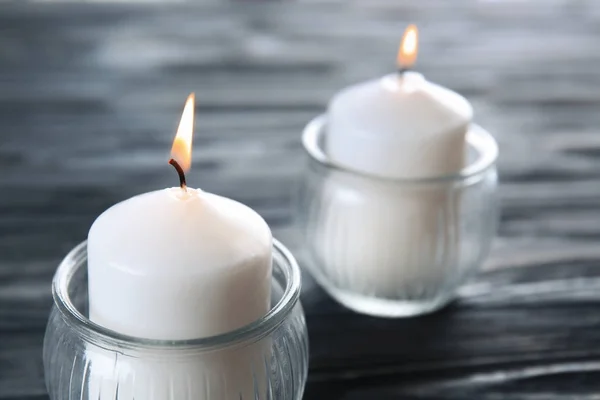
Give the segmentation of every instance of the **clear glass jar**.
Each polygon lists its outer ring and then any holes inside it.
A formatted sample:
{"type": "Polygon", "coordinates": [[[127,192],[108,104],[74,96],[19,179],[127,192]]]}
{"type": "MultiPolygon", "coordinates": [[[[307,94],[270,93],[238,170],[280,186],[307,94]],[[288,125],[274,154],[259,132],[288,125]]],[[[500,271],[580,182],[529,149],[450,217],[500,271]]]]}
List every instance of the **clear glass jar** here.
{"type": "Polygon", "coordinates": [[[51,400],[79,399],[86,400],[180,400],[301,399],[307,375],[308,359],[308,338],[304,314],[299,299],[301,282],[299,269],[293,257],[283,245],[275,240],[273,254],[272,307],[268,314],[248,326],[219,336],[183,341],[162,341],[141,339],[122,335],[91,322],[87,317],[87,248],[85,242],[74,248],[60,264],[53,281],[54,306],[51,313],[44,341],[44,367],[46,384],[51,400]]]}
{"type": "Polygon", "coordinates": [[[492,240],[496,231],[498,215],[496,159],[498,154],[498,147],[493,137],[479,126],[473,125],[467,134],[468,154],[468,165],[457,174],[424,179],[389,179],[361,174],[335,164],[327,155],[323,148],[324,138],[327,133],[325,116],[320,116],[307,125],[303,134],[303,144],[309,159],[297,201],[297,220],[303,236],[303,263],[324,289],[340,303],[355,311],[375,316],[390,317],[412,316],[434,311],[448,303],[454,296],[458,287],[476,272],[489,252],[492,240]]]}

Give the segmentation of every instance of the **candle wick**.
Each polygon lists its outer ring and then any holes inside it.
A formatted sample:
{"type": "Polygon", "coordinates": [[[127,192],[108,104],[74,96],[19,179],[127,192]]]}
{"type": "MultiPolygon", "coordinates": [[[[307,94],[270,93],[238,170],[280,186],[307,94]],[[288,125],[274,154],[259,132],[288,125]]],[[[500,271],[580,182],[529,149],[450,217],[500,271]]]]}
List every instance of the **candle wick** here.
{"type": "Polygon", "coordinates": [[[180,182],[180,188],[187,192],[187,188],[185,174],[183,170],[179,164],[175,159],[169,159],[169,164],[173,166],[176,170],[178,174],[180,182]]]}
{"type": "Polygon", "coordinates": [[[400,77],[403,77],[404,74],[410,70],[411,69],[403,66],[401,67],[399,67],[397,71],[400,77]]]}

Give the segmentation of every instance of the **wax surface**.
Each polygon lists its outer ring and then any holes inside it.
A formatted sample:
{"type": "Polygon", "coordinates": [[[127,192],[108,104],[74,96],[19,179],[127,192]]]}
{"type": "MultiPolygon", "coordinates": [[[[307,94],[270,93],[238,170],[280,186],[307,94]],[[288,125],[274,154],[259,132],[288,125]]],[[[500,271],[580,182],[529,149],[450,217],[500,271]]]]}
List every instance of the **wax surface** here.
{"type": "Polygon", "coordinates": [[[171,188],[143,194],[117,204],[101,214],[91,227],[88,238],[88,257],[90,318],[95,322],[121,333],[144,338],[170,340],[199,338],[223,333],[246,325],[266,314],[270,306],[272,236],[269,228],[263,219],[251,209],[230,199],[193,189],[171,188]]]}
{"type": "Polygon", "coordinates": [[[428,81],[420,73],[408,72],[402,75],[393,74],[344,89],[333,98],[328,108],[328,134],[326,140],[326,150],[333,161],[348,169],[388,178],[421,178],[452,174],[460,170],[464,166],[465,135],[472,118],[472,108],[466,99],[454,92],[428,81]]]}

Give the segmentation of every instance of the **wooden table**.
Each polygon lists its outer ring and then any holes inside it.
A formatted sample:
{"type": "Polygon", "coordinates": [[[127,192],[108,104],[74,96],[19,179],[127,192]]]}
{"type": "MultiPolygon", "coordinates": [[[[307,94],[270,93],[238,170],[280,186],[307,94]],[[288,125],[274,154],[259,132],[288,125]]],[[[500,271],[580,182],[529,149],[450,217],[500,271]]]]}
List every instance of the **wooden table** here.
{"type": "Polygon", "coordinates": [[[138,193],[176,184],[174,173],[165,161],[186,94],[196,90],[198,103],[194,171],[187,176],[190,184],[240,200],[264,215],[280,239],[295,249],[298,244],[288,203],[305,161],[299,135],[305,123],[324,109],[330,96],[344,85],[392,71],[398,41],[407,22],[417,22],[422,30],[419,69],[431,79],[461,92],[473,102],[478,122],[493,132],[500,144],[502,220],[498,239],[480,277],[463,289],[454,305],[434,315],[408,320],[383,320],[356,315],[335,304],[306,275],[303,296],[310,331],[311,357],[306,399],[598,399],[600,395],[600,67],[600,5],[593,0],[570,2],[556,0],[508,1],[475,0],[389,1],[336,1],[235,2],[203,0],[193,5],[62,4],[10,2],[0,3],[0,400],[46,400],[41,359],[42,337],[51,302],[50,282],[59,259],[84,238],[93,219],[111,204],[138,193]]]}

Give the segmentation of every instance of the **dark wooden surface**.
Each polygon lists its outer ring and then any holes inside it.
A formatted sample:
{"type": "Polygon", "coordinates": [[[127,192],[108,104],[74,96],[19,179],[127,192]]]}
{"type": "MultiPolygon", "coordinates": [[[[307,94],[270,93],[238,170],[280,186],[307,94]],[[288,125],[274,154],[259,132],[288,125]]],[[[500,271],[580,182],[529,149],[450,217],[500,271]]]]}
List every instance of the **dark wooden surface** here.
{"type": "Polygon", "coordinates": [[[307,275],[303,295],[310,330],[311,359],[306,399],[600,399],[600,5],[595,0],[563,1],[554,0],[316,1],[204,1],[191,5],[64,4],[0,2],[0,400],[46,400],[41,361],[42,336],[51,302],[50,281],[59,259],[85,236],[94,218],[110,205],[138,193],[175,184],[175,175],[165,161],[186,94],[196,90],[198,106],[194,170],[188,177],[190,184],[240,200],[263,214],[280,238],[293,248],[298,245],[289,208],[292,190],[304,163],[299,134],[305,122],[324,109],[329,97],[342,86],[391,71],[400,33],[408,22],[419,23],[422,35],[419,69],[432,79],[463,93],[473,102],[478,122],[492,131],[500,142],[503,216],[498,240],[481,276],[463,289],[456,303],[435,315],[404,321],[381,320],[355,315],[332,302],[307,275]]]}

